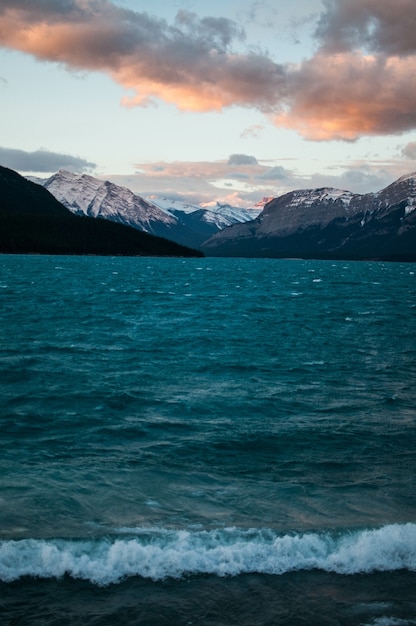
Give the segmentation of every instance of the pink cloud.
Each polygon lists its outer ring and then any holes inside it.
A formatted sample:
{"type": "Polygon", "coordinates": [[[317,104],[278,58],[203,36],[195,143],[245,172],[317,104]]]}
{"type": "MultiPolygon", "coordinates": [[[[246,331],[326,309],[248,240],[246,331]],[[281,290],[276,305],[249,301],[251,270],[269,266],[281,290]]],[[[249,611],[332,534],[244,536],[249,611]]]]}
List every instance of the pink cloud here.
{"type": "Polygon", "coordinates": [[[401,59],[397,57],[385,58],[364,55],[353,52],[346,52],[331,55],[319,54],[304,63],[292,77],[290,90],[291,94],[288,109],[274,116],[273,120],[275,124],[295,129],[308,139],[320,141],[333,139],[354,140],[363,135],[379,135],[404,132],[416,128],[416,95],[413,82],[410,77],[416,75],[416,57],[408,57],[401,59]]]}
{"type": "Polygon", "coordinates": [[[30,3],[23,0],[3,0],[0,7],[0,45],[30,54],[41,60],[59,63],[70,69],[104,72],[128,92],[121,101],[127,106],[146,106],[159,100],[173,104],[183,110],[203,112],[238,106],[256,108],[270,117],[276,125],[293,129],[310,140],[354,140],[361,136],[400,133],[416,128],[416,93],[413,86],[416,67],[416,46],[413,26],[416,19],[416,2],[410,0],[359,0],[324,0],[325,8],[318,21],[316,33],[319,49],[313,57],[298,65],[279,64],[262,52],[243,51],[244,31],[234,22],[225,18],[199,17],[190,12],[179,11],[173,24],[147,14],[124,9],[107,0],[41,0],[30,3]]]}
{"type": "Polygon", "coordinates": [[[173,25],[144,13],[138,13],[117,7],[107,0],[69,0],[64,3],[57,2],[53,11],[49,2],[43,11],[20,3],[6,2],[0,14],[0,42],[3,46],[29,53],[42,60],[62,63],[70,68],[103,71],[128,90],[133,90],[134,95],[123,100],[129,106],[147,104],[152,97],[176,104],[179,109],[198,111],[218,110],[235,104],[270,108],[284,80],[284,71],[265,55],[250,52],[245,54],[233,52],[230,45],[242,39],[242,33],[233,22],[224,18],[199,18],[191,13],[180,11],[173,25]],[[58,11],[59,5],[65,6],[66,11],[58,11]]]}

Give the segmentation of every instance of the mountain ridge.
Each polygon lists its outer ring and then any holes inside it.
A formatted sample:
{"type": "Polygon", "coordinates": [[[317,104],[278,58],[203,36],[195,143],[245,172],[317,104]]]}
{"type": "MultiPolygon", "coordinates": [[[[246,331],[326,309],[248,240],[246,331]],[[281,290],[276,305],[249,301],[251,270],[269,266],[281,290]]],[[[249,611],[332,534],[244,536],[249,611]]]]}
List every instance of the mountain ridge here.
{"type": "Polygon", "coordinates": [[[148,233],[166,238],[188,247],[197,248],[208,238],[220,230],[233,223],[251,219],[251,215],[247,210],[218,205],[212,210],[166,199],[155,201],[147,199],[125,187],[120,186],[107,180],[102,180],[86,174],[77,174],[65,170],[61,170],[46,180],[34,179],[43,186],[70,211],[79,215],[83,214],[92,217],[98,217],[116,222],[119,222],[148,233]]]}
{"type": "Polygon", "coordinates": [[[203,243],[202,249],[207,256],[253,256],[281,258],[285,257],[365,259],[416,260],[416,172],[401,177],[380,191],[366,194],[358,194],[330,187],[294,190],[273,199],[265,205],[262,213],[250,223],[232,225],[203,243]]]}

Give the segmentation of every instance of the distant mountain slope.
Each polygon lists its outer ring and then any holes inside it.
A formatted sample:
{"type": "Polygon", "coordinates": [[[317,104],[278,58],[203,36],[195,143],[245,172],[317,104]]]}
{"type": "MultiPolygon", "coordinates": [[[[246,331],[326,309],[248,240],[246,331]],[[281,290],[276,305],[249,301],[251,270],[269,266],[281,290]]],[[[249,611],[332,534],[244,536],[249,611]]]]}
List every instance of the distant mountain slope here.
{"type": "Polygon", "coordinates": [[[260,210],[250,210],[217,203],[217,205],[204,208],[166,199],[157,198],[154,201],[160,208],[177,219],[178,223],[184,229],[183,232],[189,233],[190,241],[196,242],[199,247],[210,237],[227,227],[233,224],[249,221],[255,218],[260,212],[260,210]]]}
{"type": "Polygon", "coordinates": [[[353,194],[347,191],[329,188],[296,190],[274,199],[266,204],[262,213],[252,222],[230,226],[205,242],[201,248],[209,256],[289,257],[344,259],[363,259],[416,260],[416,172],[402,177],[378,193],[362,194],[353,194]]]}
{"type": "Polygon", "coordinates": [[[208,238],[225,227],[237,222],[245,221],[256,216],[258,211],[251,213],[244,209],[233,208],[226,205],[219,205],[210,210],[164,198],[159,198],[153,202],[146,199],[128,189],[94,177],[61,170],[47,180],[36,180],[47,189],[68,209],[75,214],[102,218],[129,225],[139,230],[170,239],[181,244],[197,248],[208,238]]]}
{"type": "Polygon", "coordinates": [[[27,180],[12,170],[0,166],[0,252],[5,253],[93,254],[155,256],[200,256],[200,253],[178,245],[171,241],[150,235],[122,225],[103,220],[77,216],[72,214],[43,187],[27,180]]]}
{"type": "Polygon", "coordinates": [[[249,221],[256,218],[263,208],[255,207],[249,209],[238,207],[234,207],[228,204],[224,204],[217,202],[216,205],[204,206],[198,206],[172,199],[159,196],[153,196],[152,202],[169,214],[177,215],[184,214],[189,214],[197,212],[203,213],[207,216],[206,221],[214,222],[218,218],[218,225],[220,229],[225,228],[224,224],[228,226],[234,223],[249,221]]]}

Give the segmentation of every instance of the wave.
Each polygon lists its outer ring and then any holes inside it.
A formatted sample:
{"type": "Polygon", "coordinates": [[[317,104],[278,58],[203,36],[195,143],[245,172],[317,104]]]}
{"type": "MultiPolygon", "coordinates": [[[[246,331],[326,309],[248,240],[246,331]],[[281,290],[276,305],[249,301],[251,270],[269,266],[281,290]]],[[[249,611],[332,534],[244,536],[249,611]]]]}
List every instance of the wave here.
{"type": "Polygon", "coordinates": [[[44,539],[3,540],[0,544],[0,580],[10,582],[25,576],[45,578],[60,578],[68,574],[74,578],[84,579],[101,586],[119,582],[127,577],[136,576],[157,580],[203,574],[213,574],[219,576],[236,576],[243,573],[282,574],[294,571],[315,569],[347,575],[404,569],[416,572],[416,523],[386,525],[382,528],[340,533],[313,533],[280,535],[270,530],[228,528],[208,531],[169,530],[165,529],[119,529],[117,536],[86,540],[44,539]]]}

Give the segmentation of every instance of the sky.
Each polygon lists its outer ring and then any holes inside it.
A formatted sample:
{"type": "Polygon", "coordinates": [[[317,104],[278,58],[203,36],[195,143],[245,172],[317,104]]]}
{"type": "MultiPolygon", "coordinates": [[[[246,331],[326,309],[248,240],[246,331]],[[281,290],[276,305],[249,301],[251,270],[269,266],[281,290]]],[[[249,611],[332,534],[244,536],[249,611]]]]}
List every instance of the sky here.
{"type": "Polygon", "coordinates": [[[275,197],[293,189],[330,186],[361,193],[378,191],[401,176],[416,170],[416,0],[211,0],[68,0],[0,0],[0,164],[26,175],[48,177],[62,168],[110,180],[146,197],[167,197],[205,206],[226,202],[234,206],[250,207],[263,198],[275,197]]]}

